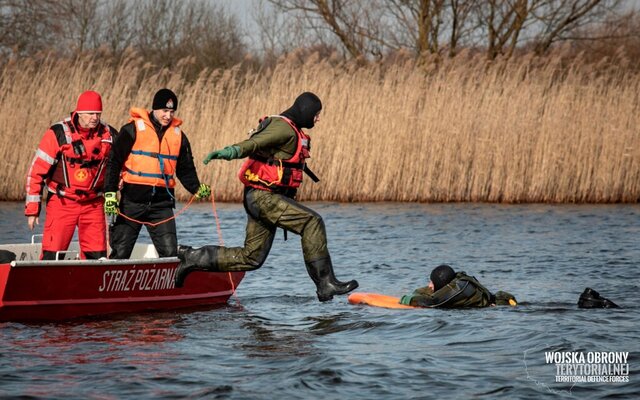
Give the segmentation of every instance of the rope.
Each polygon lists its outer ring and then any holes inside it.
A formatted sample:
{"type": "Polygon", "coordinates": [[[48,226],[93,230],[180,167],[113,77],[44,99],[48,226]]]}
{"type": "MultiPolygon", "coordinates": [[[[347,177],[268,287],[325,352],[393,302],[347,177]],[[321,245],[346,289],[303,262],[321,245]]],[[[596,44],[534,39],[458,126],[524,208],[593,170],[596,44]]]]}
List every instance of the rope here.
{"type": "MultiPolygon", "coordinates": [[[[220,246],[224,246],[224,239],[223,239],[221,227],[216,207],[213,186],[211,189],[211,201],[214,218],[216,222],[216,227],[217,231],[218,239],[220,246]]],[[[228,276],[232,289],[232,294],[237,300],[236,289],[235,285],[232,278],[231,272],[229,270],[228,276]]]]}
{"type": "Polygon", "coordinates": [[[110,243],[110,232],[111,221],[112,217],[110,216],[109,215],[108,220],[110,223],[106,225],[105,233],[106,245],[106,251],[107,253],[105,258],[110,259],[111,248],[110,243]]]}
{"type": "Polygon", "coordinates": [[[165,219],[157,222],[148,222],[140,221],[125,215],[118,210],[118,215],[119,215],[128,220],[142,225],[155,227],[162,224],[174,219],[179,215],[185,211],[192,203],[197,196],[193,195],[185,206],[171,217],[165,219]]]}
{"type": "Polygon", "coordinates": [[[222,234],[221,227],[219,219],[217,212],[216,207],[213,190],[213,187],[210,198],[211,196],[211,201],[214,218],[215,218],[217,231],[218,239],[220,246],[224,246],[224,242],[222,234]]]}
{"type": "MultiPolygon", "coordinates": [[[[150,226],[154,227],[162,224],[174,219],[188,208],[192,203],[195,199],[196,195],[193,195],[186,205],[178,212],[173,215],[173,216],[161,221],[155,222],[156,223],[140,221],[130,217],[124,214],[118,209],[118,215],[123,217],[124,219],[143,225],[150,226]]],[[[106,234],[107,248],[109,254],[110,241],[109,234],[109,227],[107,227],[106,234]]]]}
{"type": "MultiPolygon", "coordinates": [[[[140,221],[125,215],[118,210],[118,214],[124,218],[130,221],[144,225],[154,227],[162,224],[174,219],[189,208],[195,199],[197,195],[193,195],[185,206],[171,217],[157,222],[148,222],[140,221]]],[[[213,188],[212,187],[211,194],[211,201],[213,213],[216,224],[218,239],[220,246],[224,246],[224,242],[220,223],[216,207],[213,188]]],[[[232,289],[232,294],[237,298],[236,292],[236,288],[232,278],[231,272],[229,270],[228,276],[232,289]]]]}

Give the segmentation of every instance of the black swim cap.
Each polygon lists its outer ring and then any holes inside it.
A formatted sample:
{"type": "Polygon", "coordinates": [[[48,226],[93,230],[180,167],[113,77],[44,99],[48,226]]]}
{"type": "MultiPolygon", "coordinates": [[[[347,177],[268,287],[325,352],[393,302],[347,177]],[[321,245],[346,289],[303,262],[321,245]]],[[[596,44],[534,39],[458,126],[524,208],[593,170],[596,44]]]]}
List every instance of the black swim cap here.
{"type": "Polygon", "coordinates": [[[433,283],[435,292],[436,291],[447,285],[449,283],[455,278],[456,274],[454,270],[448,265],[443,264],[433,269],[431,273],[430,278],[433,283]]]}

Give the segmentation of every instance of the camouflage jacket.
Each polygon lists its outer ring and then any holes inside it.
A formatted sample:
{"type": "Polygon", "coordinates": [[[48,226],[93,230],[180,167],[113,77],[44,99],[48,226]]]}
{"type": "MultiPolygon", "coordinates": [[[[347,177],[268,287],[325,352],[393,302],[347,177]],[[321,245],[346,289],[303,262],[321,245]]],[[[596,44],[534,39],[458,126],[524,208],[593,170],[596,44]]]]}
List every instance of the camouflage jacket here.
{"type": "Polygon", "coordinates": [[[475,277],[469,276],[464,272],[458,272],[453,280],[448,284],[442,288],[434,292],[427,287],[415,290],[411,297],[409,304],[413,306],[435,308],[451,308],[474,307],[486,307],[491,305],[495,302],[495,298],[489,290],[479,283],[475,277]]]}

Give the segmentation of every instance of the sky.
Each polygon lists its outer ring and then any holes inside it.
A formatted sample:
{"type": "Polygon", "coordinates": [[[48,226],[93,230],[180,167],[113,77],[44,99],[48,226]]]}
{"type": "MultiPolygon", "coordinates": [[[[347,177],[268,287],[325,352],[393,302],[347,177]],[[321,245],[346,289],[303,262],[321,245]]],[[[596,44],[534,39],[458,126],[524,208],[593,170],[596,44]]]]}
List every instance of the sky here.
{"type": "Polygon", "coordinates": [[[232,13],[239,17],[242,27],[242,31],[248,35],[248,45],[251,47],[256,47],[257,37],[251,34],[255,34],[255,30],[250,27],[253,22],[252,11],[253,8],[258,7],[262,4],[266,7],[270,6],[266,1],[254,0],[209,0],[211,1],[222,4],[232,13]]]}
{"type": "Polygon", "coordinates": [[[255,0],[211,0],[217,3],[221,3],[240,18],[244,22],[249,22],[251,19],[251,8],[259,6],[260,2],[255,0]]]}
{"type": "MultiPolygon", "coordinates": [[[[269,8],[273,6],[266,0],[208,0],[214,3],[223,5],[229,12],[234,14],[238,17],[241,24],[242,30],[246,35],[246,41],[249,48],[255,50],[258,46],[259,37],[258,36],[255,29],[252,29],[253,19],[252,10],[258,7],[265,7],[269,8]]],[[[622,12],[626,12],[632,10],[640,10],[640,0],[622,0],[622,12]]]]}

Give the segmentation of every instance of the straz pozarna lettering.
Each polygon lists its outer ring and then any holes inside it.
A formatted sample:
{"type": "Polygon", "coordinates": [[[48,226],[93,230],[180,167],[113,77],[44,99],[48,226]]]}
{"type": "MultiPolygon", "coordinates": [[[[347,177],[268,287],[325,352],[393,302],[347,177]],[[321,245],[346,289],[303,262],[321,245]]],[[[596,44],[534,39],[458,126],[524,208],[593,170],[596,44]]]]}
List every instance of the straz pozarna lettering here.
{"type": "Polygon", "coordinates": [[[104,272],[102,276],[102,282],[98,289],[101,292],[149,291],[154,290],[174,289],[175,268],[148,268],[146,269],[118,270],[109,270],[104,272]]]}

